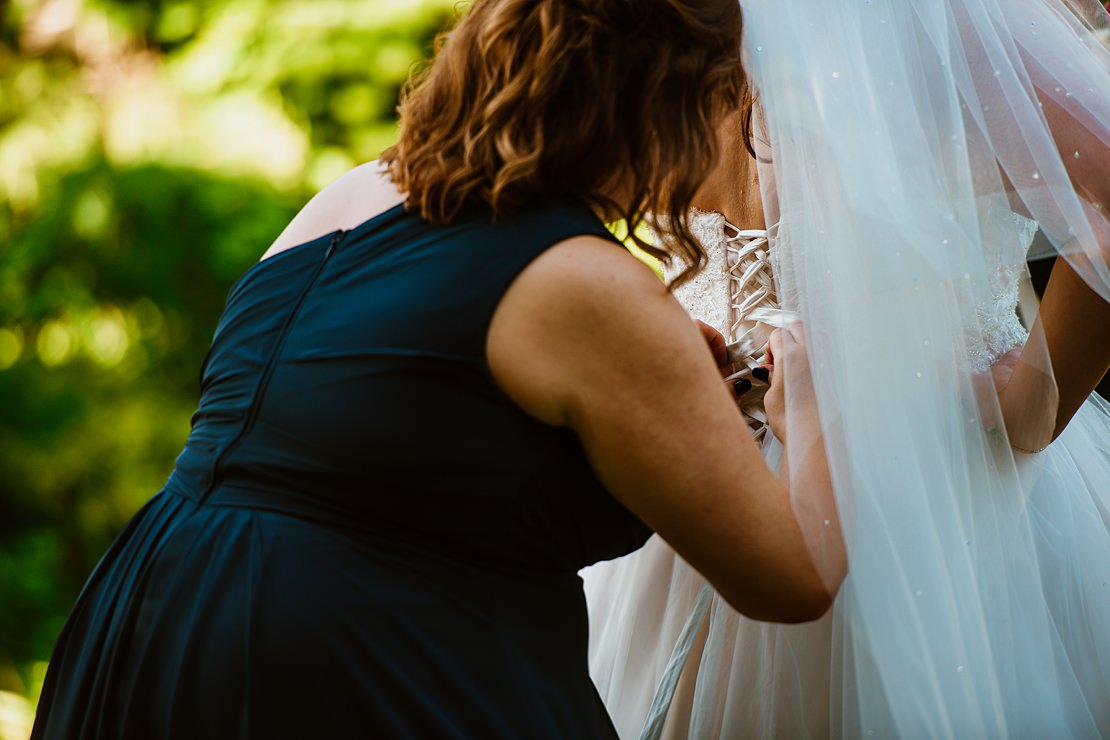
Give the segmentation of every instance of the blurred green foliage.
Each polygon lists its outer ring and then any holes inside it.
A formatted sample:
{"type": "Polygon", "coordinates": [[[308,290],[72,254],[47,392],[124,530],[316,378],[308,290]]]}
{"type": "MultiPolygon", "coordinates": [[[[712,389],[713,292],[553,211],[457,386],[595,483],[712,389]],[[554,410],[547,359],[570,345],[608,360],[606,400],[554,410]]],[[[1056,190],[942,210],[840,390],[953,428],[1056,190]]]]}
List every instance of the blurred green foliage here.
{"type": "MultiPolygon", "coordinates": [[[[0,688],[1,710],[16,692],[34,699],[54,640],[87,575],[123,523],[164,481],[185,438],[198,391],[196,375],[231,282],[264,251],[307,197],[351,166],[374,158],[394,139],[396,97],[413,62],[430,56],[434,37],[456,13],[453,0],[16,0],[0,6],[0,688]]],[[[12,731],[0,716],[0,738],[12,731]]]]}

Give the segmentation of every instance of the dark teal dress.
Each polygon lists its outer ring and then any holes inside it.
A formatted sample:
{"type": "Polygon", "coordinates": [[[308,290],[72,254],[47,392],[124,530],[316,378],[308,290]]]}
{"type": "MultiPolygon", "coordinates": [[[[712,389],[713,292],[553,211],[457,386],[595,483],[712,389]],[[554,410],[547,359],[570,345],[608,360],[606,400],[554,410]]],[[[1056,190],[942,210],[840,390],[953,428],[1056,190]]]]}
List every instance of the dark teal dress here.
{"type": "Polygon", "coordinates": [[[448,226],[432,226],[399,206],[348,232],[340,231],[281,253],[250,268],[232,289],[201,374],[201,397],[188,440],[165,487],[134,517],[92,574],[57,643],[41,700],[34,738],[600,738],[614,733],[588,675],[586,610],[578,569],[641,547],[650,531],[602,488],[573,433],[544,425],[521,412],[492,381],[484,354],[491,316],[511,281],[544,249],[573,235],[609,235],[587,207],[566,203],[540,207],[493,225],[487,215],[470,215],[448,226]]]}

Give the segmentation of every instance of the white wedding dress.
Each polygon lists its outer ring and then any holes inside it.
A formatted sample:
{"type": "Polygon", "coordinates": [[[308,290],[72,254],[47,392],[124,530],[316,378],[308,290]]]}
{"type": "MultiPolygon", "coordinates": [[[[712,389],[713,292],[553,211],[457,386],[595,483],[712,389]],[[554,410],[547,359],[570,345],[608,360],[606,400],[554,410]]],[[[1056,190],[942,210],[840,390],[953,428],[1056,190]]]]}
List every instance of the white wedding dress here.
{"type": "MultiPolygon", "coordinates": [[[[639,552],[583,570],[590,617],[590,672],[622,738],[640,738],[654,700],[657,720],[645,736],[676,738],[805,738],[889,736],[891,725],[867,727],[866,673],[851,664],[861,656],[861,634],[841,619],[842,600],[820,621],[799,626],[755,622],[736,613],[663,541],[655,536],[639,552]]],[[[1074,726],[1060,727],[1060,736],[1110,737],[1110,404],[1093,394],[1058,440],[1038,454],[1018,456],[1020,494],[1026,498],[1029,533],[1033,536],[1053,630],[1037,639],[1057,640],[1064,663],[1054,676],[1031,677],[1023,691],[1036,692],[1045,682],[1074,684],[1066,714],[1076,719],[1074,726]]],[[[764,232],[735,230],[721,215],[694,212],[689,223],[709,256],[706,269],[675,292],[692,316],[715,326],[734,346],[740,366],[757,366],[769,331],[781,318],[773,277],[775,259],[764,232]]],[[[976,318],[963,339],[970,361],[980,373],[1028,337],[1016,311],[1026,252],[1036,231],[1036,223],[1012,214],[1014,229],[999,229],[1014,238],[983,244],[989,260],[989,298],[975,307],[976,318]]],[[[779,464],[783,446],[763,425],[757,383],[741,404],[772,468],[779,464]]],[[[904,737],[1003,736],[961,726],[957,715],[950,725],[920,726],[904,737]]],[[[1000,712],[1012,723],[1004,736],[1038,736],[1038,717],[1023,731],[1021,707],[1008,704],[1000,712]]],[[[946,679],[959,682],[978,666],[952,665],[946,679]]],[[[968,529],[959,540],[972,549],[978,533],[968,529]]],[[[927,680],[906,665],[905,681],[927,680]]],[[[936,659],[927,649],[914,655],[922,663],[936,659]]],[[[936,597],[915,588],[915,599],[936,597]]]]}

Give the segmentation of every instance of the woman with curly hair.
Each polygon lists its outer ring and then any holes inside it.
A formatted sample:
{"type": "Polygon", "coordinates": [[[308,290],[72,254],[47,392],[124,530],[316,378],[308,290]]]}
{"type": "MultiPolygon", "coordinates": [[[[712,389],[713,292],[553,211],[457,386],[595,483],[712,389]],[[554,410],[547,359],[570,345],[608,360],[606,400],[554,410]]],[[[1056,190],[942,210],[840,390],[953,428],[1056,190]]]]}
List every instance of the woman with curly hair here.
{"type": "MultiPolygon", "coordinates": [[[[745,97],[736,0],[477,0],[403,98],[400,141],[377,162],[353,170],[314,198],[232,290],[201,373],[201,395],[191,434],[166,485],[134,518],[94,571],[58,642],[39,708],[34,738],[360,737],[601,738],[615,733],[588,675],[586,610],[579,568],[638,549],[655,529],[737,609],[755,618],[793,622],[818,618],[832,601],[845,561],[818,573],[791,509],[787,487],[766,466],[719,374],[721,337],[700,330],[657,277],[610,236],[602,223],[624,218],[633,232],[648,212],[660,216],[673,239],[648,251],[695,271],[705,260],[685,220],[690,201],[717,158],[716,127],[745,97]]],[[[831,496],[822,454],[810,457],[815,498],[831,496]]],[[[780,356],[804,367],[805,354],[796,335],[777,337],[780,356]]]]}

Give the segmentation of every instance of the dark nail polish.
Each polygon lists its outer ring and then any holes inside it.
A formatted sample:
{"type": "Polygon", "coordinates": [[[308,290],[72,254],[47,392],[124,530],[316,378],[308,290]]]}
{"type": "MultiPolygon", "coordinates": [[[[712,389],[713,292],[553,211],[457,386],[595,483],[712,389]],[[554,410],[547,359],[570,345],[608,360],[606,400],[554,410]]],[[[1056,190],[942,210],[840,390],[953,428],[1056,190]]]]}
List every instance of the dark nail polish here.
{"type": "Polygon", "coordinates": [[[741,396],[752,388],[752,382],[745,378],[742,378],[733,382],[733,392],[736,397],[740,397],[741,396]]]}
{"type": "Polygon", "coordinates": [[[757,379],[763,382],[767,382],[769,379],[769,372],[766,368],[762,367],[757,367],[751,370],[751,375],[757,379]]]}

